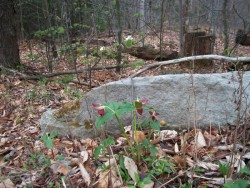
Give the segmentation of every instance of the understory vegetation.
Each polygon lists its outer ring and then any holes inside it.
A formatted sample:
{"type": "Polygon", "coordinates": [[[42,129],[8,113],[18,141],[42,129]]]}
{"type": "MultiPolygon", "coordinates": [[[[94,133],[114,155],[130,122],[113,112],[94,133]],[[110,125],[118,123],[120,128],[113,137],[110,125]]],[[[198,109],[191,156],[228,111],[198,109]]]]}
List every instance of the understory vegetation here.
{"type": "MultiPolygon", "coordinates": [[[[24,187],[31,188],[41,187],[72,188],[92,187],[101,188],[115,187],[158,188],[168,187],[193,188],[219,187],[228,188],[250,188],[250,154],[249,149],[250,121],[248,112],[249,104],[242,105],[244,96],[248,101],[242,81],[245,72],[249,71],[250,49],[250,37],[248,29],[249,2],[245,0],[204,1],[200,0],[167,1],[163,0],[147,1],[105,0],[82,1],[74,0],[70,1],[24,0],[17,3],[20,25],[18,43],[20,59],[17,67],[5,66],[15,62],[9,62],[2,64],[1,60],[4,50],[0,51],[0,188],[24,187]],[[151,101],[140,96],[131,96],[131,101],[114,101],[101,104],[93,103],[87,107],[98,116],[95,122],[87,121],[86,126],[103,130],[101,135],[93,138],[77,138],[69,131],[62,135],[55,131],[42,131],[40,124],[41,115],[49,109],[57,110],[55,115],[61,117],[79,109],[86,94],[93,89],[111,82],[128,78],[163,75],[186,74],[191,78],[195,74],[204,74],[223,73],[237,70],[239,87],[235,89],[233,99],[236,106],[237,122],[233,125],[216,127],[212,125],[205,128],[199,128],[194,124],[184,129],[171,130],[168,122],[159,118],[167,115],[161,114],[151,101]],[[105,131],[111,121],[115,122],[121,134],[115,136],[105,131]],[[129,114],[134,118],[131,124],[124,124],[122,120],[129,114]],[[247,109],[240,109],[245,105],[247,109]]],[[[13,26],[4,23],[3,28],[13,26]]],[[[0,39],[5,39],[0,31],[0,39]]]]}
{"type": "MultiPolygon", "coordinates": [[[[244,134],[248,134],[249,124],[239,125],[222,128],[192,129],[179,132],[168,130],[167,122],[158,119],[157,108],[146,99],[138,99],[131,103],[119,101],[105,104],[93,104],[92,108],[100,115],[94,126],[101,127],[111,119],[116,120],[122,133],[120,137],[116,138],[109,136],[105,138],[83,139],[75,138],[70,135],[61,137],[57,132],[42,133],[40,129],[39,120],[43,112],[48,108],[59,109],[69,103],[80,100],[89,89],[105,83],[127,77],[151,62],[135,58],[127,54],[123,54],[126,63],[122,69],[121,74],[117,74],[114,69],[84,71],[77,74],[70,74],[48,77],[41,76],[38,80],[24,80],[19,78],[37,76],[33,71],[43,70],[46,65],[41,62],[43,56],[37,55],[38,60],[32,60],[35,55],[31,57],[25,43],[22,47],[23,66],[17,71],[11,72],[7,69],[1,69],[1,119],[1,185],[8,187],[19,185],[26,187],[106,187],[110,186],[117,187],[124,185],[131,187],[211,187],[245,187],[249,186],[248,152],[247,148],[249,140],[242,139],[244,134]],[[134,121],[132,126],[122,125],[120,118],[127,113],[133,113],[134,121]],[[81,82],[87,78],[91,78],[91,82],[81,82]]],[[[185,72],[193,73],[193,69],[183,68],[179,65],[169,65],[161,68],[150,69],[142,75],[150,75],[164,74],[176,72],[178,73],[185,72]]],[[[112,57],[108,49],[102,48],[98,52],[102,66],[112,66],[112,57]]],[[[84,62],[78,64],[78,71],[96,63],[96,57],[93,53],[84,62]]],[[[73,65],[69,62],[63,66],[57,66],[58,71],[68,71],[73,65]]],[[[42,47],[38,43],[37,53],[40,54],[42,47]]],[[[206,68],[206,72],[213,72],[213,67],[206,68]]],[[[133,39],[126,44],[129,48],[133,39]]],[[[82,57],[78,56],[79,63],[82,57]]],[[[222,66],[220,63],[213,66],[222,66]]]]}

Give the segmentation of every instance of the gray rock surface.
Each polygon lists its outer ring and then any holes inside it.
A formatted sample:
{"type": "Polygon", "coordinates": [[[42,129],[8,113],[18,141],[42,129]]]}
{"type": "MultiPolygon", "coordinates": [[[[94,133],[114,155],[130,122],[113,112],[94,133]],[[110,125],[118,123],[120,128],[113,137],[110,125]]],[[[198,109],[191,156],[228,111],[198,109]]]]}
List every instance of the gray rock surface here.
{"type": "MultiPolygon", "coordinates": [[[[131,101],[137,98],[149,100],[149,104],[159,113],[158,119],[167,121],[169,126],[174,128],[185,127],[193,127],[195,124],[197,127],[216,126],[223,126],[236,123],[238,110],[239,88],[239,82],[240,78],[237,72],[231,72],[220,74],[187,74],[165,75],[150,77],[141,77],[133,79],[133,86],[130,78],[109,83],[105,85],[94,89],[87,94],[82,101],[79,113],[75,115],[74,119],[78,122],[85,122],[85,123],[78,123],[82,126],[70,128],[73,135],[83,137],[91,137],[100,133],[94,127],[91,129],[84,129],[86,123],[92,119],[93,123],[98,115],[96,110],[92,108],[92,104],[102,104],[106,102],[119,101],[131,101]],[[132,95],[132,88],[135,89],[132,95]]],[[[65,129],[59,132],[68,132],[69,127],[53,119],[53,112],[49,110],[43,114],[40,122],[43,129],[50,127],[65,129]]],[[[244,93],[242,103],[242,114],[248,114],[250,87],[250,72],[245,72],[243,78],[243,83],[244,93]]],[[[116,121],[111,121],[106,124],[107,132],[115,135],[121,132],[120,131],[116,121]]],[[[129,115],[123,119],[124,125],[130,125],[133,118],[129,115]]]]}
{"type": "Polygon", "coordinates": [[[42,114],[40,121],[40,125],[43,132],[48,132],[55,131],[59,133],[61,135],[69,135],[81,138],[89,138],[97,136],[96,130],[92,124],[87,121],[77,122],[79,121],[75,120],[75,117],[72,117],[72,119],[64,120],[62,120],[62,118],[55,117],[57,116],[55,114],[59,111],[57,110],[48,109],[47,111],[42,114]]]}

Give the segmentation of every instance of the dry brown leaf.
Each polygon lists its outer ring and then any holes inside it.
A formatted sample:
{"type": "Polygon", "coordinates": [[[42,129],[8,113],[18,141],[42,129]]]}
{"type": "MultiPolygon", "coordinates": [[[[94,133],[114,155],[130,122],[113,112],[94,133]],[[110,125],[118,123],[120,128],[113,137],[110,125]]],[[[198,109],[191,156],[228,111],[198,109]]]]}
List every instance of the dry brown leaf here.
{"type": "Polygon", "coordinates": [[[188,172],[185,174],[190,178],[195,178],[193,177],[206,180],[210,181],[213,185],[224,185],[225,181],[224,183],[224,179],[223,177],[221,178],[213,178],[215,177],[211,178],[208,178],[204,176],[201,176],[188,172]]]}
{"type": "Polygon", "coordinates": [[[197,136],[196,143],[197,148],[199,148],[207,146],[205,139],[201,131],[202,130],[198,130],[197,132],[197,136]]]}
{"type": "Polygon", "coordinates": [[[115,165],[116,163],[116,159],[114,158],[112,158],[108,160],[104,163],[106,167],[111,167],[115,165]]]}
{"type": "Polygon", "coordinates": [[[107,170],[102,170],[98,172],[99,176],[98,184],[97,187],[100,188],[106,188],[110,187],[109,184],[109,182],[111,182],[113,188],[114,187],[121,187],[123,183],[121,181],[117,174],[117,170],[116,172],[115,168],[111,167],[111,169],[107,170]],[[110,181],[108,180],[112,180],[110,181]]]}
{"type": "Polygon", "coordinates": [[[54,174],[58,174],[59,173],[65,175],[63,176],[67,176],[69,173],[71,169],[72,168],[68,165],[70,165],[70,161],[60,160],[58,161],[56,161],[52,162],[51,166],[50,167],[52,170],[54,174]]]}
{"type": "Polygon", "coordinates": [[[0,84],[0,90],[4,91],[6,89],[4,84],[0,84]]]}
{"type": "MultiPolygon", "coordinates": [[[[135,131],[134,134],[135,141],[138,143],[141,143],[146,137],[143,131],[135,131]]],[[[130,136],[130,137],[132,141],[132,132],[130,136]]]]}
{"type": "Polygon", "coordinates": [[[233,164],[233,166],[237,168],[237,172],[238,172],[247,165],[245,163],[242,159],[242,156],[239,154],[235,154],[237,155],[232,155],[226,156],[227,165],[228,164],[233,164]]]}
{"type": "Polygon", "coordinates": [[[197,164],[197,166],[201,167],[207,170],[210,170],[215,171],[219,169],[219,165],[212,163],[200,161],[198,161],[197,164]]]}
{"type": "Polygon", "coordinates": [[[182,168],[186,168],[187,164],[186,158],[184,156],[174,155],[176,156],[172,156],[174,157],[170,159],[169,162],[174,164],[178,167],[182,168]]]}
{"type": "Polygon", "coordinates": [[[126,169],[127,169],[130,176],[135,183],[136,183],[135,173],[136,174],[138,175],[138,170],[137,166],[133,160],[133,159],[130,158],[126,156],[124,156],[124,165],[126,169]]]}
{"type": "Polygon", "coordinates": [[[82,177],[88,186],[90,185],[91,181],[91,179],[89,173],[87,171],[81,163],[78,163],[78,167],[79,166],[82,177]]]}
{"type": "Polygon", "coordinates": [[[166,152],[160,147],[156,146],[155,148],[157,149],[157,153],[155,154],[157,158],[160,158],[167,155],[165,154],[166,152]]]}
{"type": "Polygon", "coordinates": [[[1,178],[2,183],[1,181],[0,186],[0,188],[15,188],[15,186],[13,182],[9,179],[2,180],[1,178]]]}
{"type": "Polygon", "coordinates": [[[83,163],[86,162],[88,160],[89,156],[87,151],[81,151],[80,156],[81,154],[81,158],[84,160],[82,161],[83,163]]]}
{"type": "Polygon", "coordinates": [[[120,137],[116,139],[117,144],[114,146],[118,147],[126,144],[127,143],[127,139],[123,137],[120,137]]]}
{"type": "Polygon", "coordinates": [[[175,143],[174,148],[175,153],[178,153],[180,151],[177,143],[175,143]]]}
{"type": "Polygon", "coordinates": [[[205,139],[207,144],[209,145],[207,146],[212,146],[216,145],[220,142],[221,138],[221,136],[217,134],[216,135],[212,134],[212,131],[210,135],[207,131],[204,131],[203,135],[205,139]]]}
{"type": "Polygon", "coordinates": [[[95,148],[97,145],[96,141],[92,140],[94,139],[86,138],[88,139],[83,139],[79,141],[84,145],[84,147],[87,149],[85,150],[89,150],[95,148]]]}
{"type": "Polygon", "coordinates": [[[164,130],[160,131],[159,133],[157,133],[159,136],[161,140],[162,141],[163,141],[175,138],[178,134],[175,130],[164,130]]]}

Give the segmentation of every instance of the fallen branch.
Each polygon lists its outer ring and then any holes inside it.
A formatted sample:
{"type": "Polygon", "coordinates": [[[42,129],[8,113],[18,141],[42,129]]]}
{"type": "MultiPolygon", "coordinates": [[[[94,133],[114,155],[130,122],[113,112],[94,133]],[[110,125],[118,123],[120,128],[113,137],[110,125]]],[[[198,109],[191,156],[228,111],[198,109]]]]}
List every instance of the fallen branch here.
{"type": "Polygon", "coordinates": [[[24,76],[26,75],[22,73],[17,71],[18,70],[15,70],[5,67],[1,65],[0,66],[0,71],[1,69],[6,71],[12,73],[16,74],[20,76],[24,76]]]}
{"type": "MultiPolygon", "coordinates": [[[[32,76],[19,76],[20,80],[38,80],[45,77],[46,78],[50,78],[52,77],[64,75],[71,74],[83,73],[84,72],[88,71],[90,70],[88,69],[79,69],[79,70],[59,72],[44,74],[32,76]]],[[[91,70],[98,70],[113,69],[117,67],[117,65],[111,65],[113,66],[101,67],[94,67],[90,69],[91,70]]]]}
{"type": "Polygon", "coordinates": [[[142,69],[135,73],[130,76],[132,78],[133,78],[139,75],[147,70],[157,66],[167,65],[171,64],[175,64],[188,61],[205,60],[221,60],[229,62],[250,62],[250,57],[228,57],[220,55],[197,55],[199,56],[194,56],[186,57],[178,59],[171,60],[159,62],[154,63],[147,65],[142,69]]]}

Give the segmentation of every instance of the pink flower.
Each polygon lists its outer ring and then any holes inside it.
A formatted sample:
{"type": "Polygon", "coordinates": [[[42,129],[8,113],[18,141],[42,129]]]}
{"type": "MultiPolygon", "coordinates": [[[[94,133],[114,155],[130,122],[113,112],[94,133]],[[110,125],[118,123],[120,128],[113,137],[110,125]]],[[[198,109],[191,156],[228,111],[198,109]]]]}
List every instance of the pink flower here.
{"type": "Polygon", "coordinates": [[[98,114],[101,116],[105,115],[105,107],[100,105],[101,104],[92,104],[92,107],[97,110],[98,110],[98,114]]]}
{"type": "Polygon", "coordinates": [[[152,121],[155,121],[157,116],[160,114],[154,111],[152,112],[153,111],[149,111],[149,113],[151,116],[152,121]]]}
{"type": "Polygon", "coordinates": [[[142,108],[143,104],[149,103],[148,102],[148,100],[144,99],[139,100],[137,99],[134,103],[138,114],[142,115],[143,111],[143,106],[142,108]]]}

